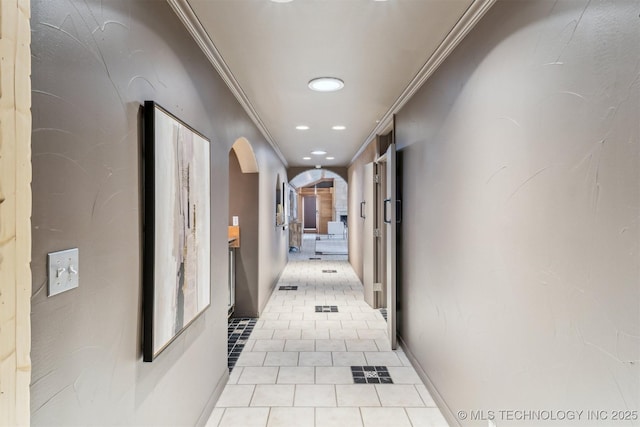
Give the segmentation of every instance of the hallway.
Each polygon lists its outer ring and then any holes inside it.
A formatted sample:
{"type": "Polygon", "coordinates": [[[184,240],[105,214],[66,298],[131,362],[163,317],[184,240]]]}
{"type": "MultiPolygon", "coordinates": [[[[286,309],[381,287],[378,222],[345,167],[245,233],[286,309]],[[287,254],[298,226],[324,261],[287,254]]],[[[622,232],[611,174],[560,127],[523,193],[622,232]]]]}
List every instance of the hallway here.
{"type": "MultiPolygon", "coordinates": [[[[441,425],[475,427],[492,412],[498,427],[527,424],[510,418],[512,411],[584,411],[584,418],[562,421],[562,426],[611,425],[640,426],[640,93],[640,0],[422,0],[285,0],[222,1],[200,0],[128,1],[2,0],[0,83],[0,294],[0,425],[214,426],[441,425]],[[316,203],[316,221],[306,229],[329,234],[329,222],[346,221],[347,235],[333,227],[331,237],[317,242],[311,235],[301,253],[288,252],[301,241],[281,223],[304,220],[303,187],[333,204],[316,203]],[[388,352],[384,318],[363,302],[389,271],[387,305],[398,308],[402,351],[388,352]],[[236,316],[254,316],[229,342],[229,284],[235,282],[245,299],[236,301],[236,316]],[[229,261],[228,228],[236,222],[241,231],[236,268],[229,261]],[[173,118],[164,125],[149,113],[152,103],[173,118]],[[332,77],[334,92],[317,92],[320,77],[332,77]],[[348,196],[337,204],[338,176],[348,196]],[[386,269],[376,255],[385,252],[392,268],[386,269]],[[593,411],[609,420],[584,419],[593,411]],[[312,177],[298,188],[297,177],[312,177]],[[170,208],[155,204],[170,198],[170,208]]],[[[555,425],[531,420],[534,427],[555,425]]]]}
{"type": "Polygon", "coordinates": [[[315,239],[313,235],[305,235],[301,253],[290,253],[289,261],[264,312],[257,323],[208,422],[207,427],[256,426],[282,427],[375,426],[448,426],[402,350],[391,351],[386,333],[386,323],[379,311],[373,309],[363,301],[362,285],[344,255],[320,256],[315,254],[315,239]],[[294,290],[281,290],[280,287],[298,287],[294,290]]]}

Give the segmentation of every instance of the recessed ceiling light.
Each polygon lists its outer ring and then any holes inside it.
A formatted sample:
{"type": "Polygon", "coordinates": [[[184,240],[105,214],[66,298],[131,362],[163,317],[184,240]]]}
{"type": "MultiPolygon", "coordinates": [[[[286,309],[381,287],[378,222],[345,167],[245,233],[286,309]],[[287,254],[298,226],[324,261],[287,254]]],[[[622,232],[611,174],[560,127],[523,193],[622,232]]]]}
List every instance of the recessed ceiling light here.
{"type": "Polygon", "coordinates": [[[304,125],[303,125],[296,126],[296,129],[299,130],[308,130],[310,129],[309,126],[304,125]]]}
{"type": "Polygon", "coordinates": [[[335,130],[345,130],[346,128],[346,126],[338,125],[337,126],[333,126],[332,129],[335,130]]]}
{"type": "MultiPolygon", "coordinates": [[[[271,0],[272,2],[279,3],[288,3],[294,0],[271,0]]],[[[379,1],[381,0],[377,0],[375,1],[379,1]]]]}
{"type": "Polygon", "coordinates": [[[308,86],[311,90],[323,92],[331,92],[341,90],[344,86],[344,82],[338,78],[332,77],[319,77],[321,78],[316,78],[309,81],[308,86]]]}
{"type": "Polygon", "coordinates": [[[303,160],[311,160],[311,157],[307,156],[303,157],[303,160]]]}
{"type": "Polygon", "coordinates": [[[326,157],[326,160],[334,160],[335,158],[336,157],[328,156],[330,157],[326,157]]]}
{"type": "Polygon", "coordinates": [[[316,155],[324,155],[328,153],[326,151],[318,150],[314,150],[316,151],[312,151],[311,154],[316,155]]]}

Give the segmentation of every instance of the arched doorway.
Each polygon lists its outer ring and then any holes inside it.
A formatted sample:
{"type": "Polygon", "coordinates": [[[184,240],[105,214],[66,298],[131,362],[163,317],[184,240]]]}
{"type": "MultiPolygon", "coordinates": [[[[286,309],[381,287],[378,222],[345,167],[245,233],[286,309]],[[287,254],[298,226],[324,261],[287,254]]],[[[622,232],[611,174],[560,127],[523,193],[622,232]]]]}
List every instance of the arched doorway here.
{"type": "Polygon", "coordinates": [[[236,241],[230,241],[230,287],[229,317],[258,317],[258,267],[259,255],[258,251],[259,227],[258,205],[259,201],[259,167],[252,146],[247,139],[242,137],[235,141],[229,153],[229,239],[238,236],[236,241]]]}
{"type": "Polygon", "coordinates": [[[295,190],[297,199],[297,217],[304,236],[304,240],[312,238],[316,240],[315,253],[319,255],[348,255],[347,205],[347,182],[335,172],[323,169],[311,169],[298,174],[291,179],[290,184],[295,190]]]}

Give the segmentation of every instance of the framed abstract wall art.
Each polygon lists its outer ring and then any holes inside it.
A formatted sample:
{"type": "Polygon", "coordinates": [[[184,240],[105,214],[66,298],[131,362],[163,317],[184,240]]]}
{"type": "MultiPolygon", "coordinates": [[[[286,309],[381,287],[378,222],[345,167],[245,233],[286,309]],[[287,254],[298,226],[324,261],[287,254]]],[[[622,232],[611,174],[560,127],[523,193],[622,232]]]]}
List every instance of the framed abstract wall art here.
{"type": "Polygon", "coordinates": [[[278,174],[276,181],[275,205],[276,207],[276,227],[279,227],[285,225],[284,219],[285,219],[284,211],[283,198],[284,197],[283,192],[283,184],[280,179],[280,177],[278,174]]]}
{"type": "Polygon", "coordinates": [[[150,363],[191,323],[209,307],[211,298],[210,289],[210,141],[152,101],[144,101],[143,168],[144,195],[143,200],[144,259],[143,272],[143,360],[150,363]]]}

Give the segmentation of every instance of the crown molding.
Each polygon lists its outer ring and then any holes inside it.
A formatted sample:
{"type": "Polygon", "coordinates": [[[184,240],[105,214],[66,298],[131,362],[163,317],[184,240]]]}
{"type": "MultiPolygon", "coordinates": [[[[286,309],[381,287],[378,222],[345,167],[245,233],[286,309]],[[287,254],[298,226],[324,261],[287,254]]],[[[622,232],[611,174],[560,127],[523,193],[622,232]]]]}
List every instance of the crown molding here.
{"type": "Polygon", "coordinates": [[[453,28],[404,90],[380,120],[350,161],[349,166],[355,162],[355,161],[376,136],[392,125],[393,117],[423,85],[478,22],[497,0],[475,0],[469,7],[453,28]]]}
{"type": "Polygon", "coordinates": [[[166,0],[169,4],[221,77],[232,93],[283,163],[288,168],[288,163],[282,152],[239,84],[203,26],[189,4],[187,0],[166,0]]]}

